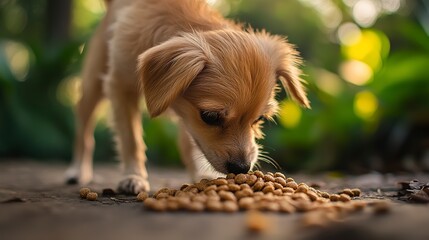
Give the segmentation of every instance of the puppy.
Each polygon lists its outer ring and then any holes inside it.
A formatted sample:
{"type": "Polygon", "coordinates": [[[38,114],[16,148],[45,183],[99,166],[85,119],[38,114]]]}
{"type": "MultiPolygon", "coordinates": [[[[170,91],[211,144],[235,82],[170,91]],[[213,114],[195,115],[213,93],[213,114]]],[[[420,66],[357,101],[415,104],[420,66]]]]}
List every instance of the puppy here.
{"type": "Polygon", "coordinates": [[[73,163],[67,171],[68,182],[86,184],[92,179],[93,130],[94,126],[93,111],[104,95],[110,100],[113,110],[113,124],[119,155],[124,167],[124,179],[119,183],[118,190],[132,194],[149,190],[148,176],[145,166],[145,145],[142,139],[141,113],[138,101],[143,97],[150,116],[155,117],[170,109],[178,116],[180,129],[179,144],[182,159],[195,181],[202,176],[198,164],[205,163],[216,173],[244,173],[250,170],[258,158],[259,150],[256,139],[263,137],[260,129],[263,121],[274,116],[278,107],[275,98],[278,80],[292,98],[304,107],[310,107],[302,83],[298,67],[300,60],[298,53],[284,38],[247,29],[224,18],[206,5],[205,0],[111,0],[105,17],[96,31],[90,43],[83,69],[82,97],[77,106],[76,117],[77,129],[73,163]]]}

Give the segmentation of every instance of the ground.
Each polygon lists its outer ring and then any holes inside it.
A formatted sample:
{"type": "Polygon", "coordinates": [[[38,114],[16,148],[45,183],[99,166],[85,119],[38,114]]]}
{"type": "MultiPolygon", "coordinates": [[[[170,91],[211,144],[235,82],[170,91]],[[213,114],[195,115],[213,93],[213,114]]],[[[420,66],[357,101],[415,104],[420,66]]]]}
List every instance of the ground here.
{"type": "MultiPolygon", "coordinates": [[[[264,215],[271,226],[267,231],[257,234],[249,232],[246,226],[247,213],[242,212],[230,214],[226,213],[158,213],[145,210],[142,203],[136,202],[134,197],[121,197],[115,198],[101,197],[98,201],[92,202],[78,198],[79,186],[65,186],[63,174],[67,164],[17,160],[7,161],[2,160],[0,164],[0,239],[65,239],[241,239],[390,239],[429,239],[429,204],[411,204],[397,199],[397,182],[417,179],[422,182],[429,182],[429,174],[385,175],[374,173],[365,175],[334,178],[323,175],[312,176],[299,174],[287,174],[298,182],[315,183],[321,185],[321,189],[334,192],[345,187],[360,187],[363,191],[362,199],[386,199],[393,204],[388,214],[374,215],[370,210],[354,214],[341,221],[333,223],[326,227],[307,227],[302,224],[303,213],[283,214],[272,213],[264,215]]],[[[183,169],[162,169],[149,167],[150,181],[154,190],[164,186],[177,187],[190,181],[183,169]]],[[[99,192],[106,188],[113,188],[121,177],[117,165],[103,164],[95,167],[95,182],[88,186],[99,192]]]]}

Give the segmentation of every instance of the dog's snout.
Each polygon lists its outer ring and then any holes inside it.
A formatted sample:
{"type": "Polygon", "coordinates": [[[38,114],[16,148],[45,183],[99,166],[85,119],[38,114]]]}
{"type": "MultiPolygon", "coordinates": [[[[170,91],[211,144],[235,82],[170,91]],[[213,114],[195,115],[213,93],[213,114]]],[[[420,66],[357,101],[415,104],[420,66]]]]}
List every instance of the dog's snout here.
{"type": "Polygon", "coordinates": [[[248,163],[242,160],[236,160],[234,161],[228,161],[226,164],[226,168],[229,174],[230,173],[238,174],[241,173],[247,173],[250,169],[250,163],[248,163]]]}

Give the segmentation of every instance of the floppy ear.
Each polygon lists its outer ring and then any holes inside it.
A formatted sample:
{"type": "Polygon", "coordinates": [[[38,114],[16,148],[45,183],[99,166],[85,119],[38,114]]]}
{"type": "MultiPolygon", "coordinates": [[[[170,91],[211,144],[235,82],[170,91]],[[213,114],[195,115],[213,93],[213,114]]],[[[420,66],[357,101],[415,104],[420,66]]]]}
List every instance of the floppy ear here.
{"type": "Polygon", "coordinates": [[[291,98],[302,106],[310,109],[310,103],[306,95],[305,89],[303,85],[304,81],[300,78],[301,72],[299,66],[302,62],[298,52],[294,49],[293,45],[289,44],[286,39],[275,36],[270,36],[265,33],[261,33],[262,36],[269,39],[268,47],[269,55],[274,62],[276,76],[278,77],[283,87],[291,98]]]}
{"type": "Polygon", "coordinates": [[[166,110],[174,100],[178,97],[188,88],[191,83],[203,69],[208,59],[209,48],[204,39],[199,34],[188,34],[181,37],[175,37],[165,42],[146,51],[138,57],[138,64],[137,68],[139,77],[142,84],[144,97],[145,97],[147,108],[151,117],[156,117],[166,110]]]}

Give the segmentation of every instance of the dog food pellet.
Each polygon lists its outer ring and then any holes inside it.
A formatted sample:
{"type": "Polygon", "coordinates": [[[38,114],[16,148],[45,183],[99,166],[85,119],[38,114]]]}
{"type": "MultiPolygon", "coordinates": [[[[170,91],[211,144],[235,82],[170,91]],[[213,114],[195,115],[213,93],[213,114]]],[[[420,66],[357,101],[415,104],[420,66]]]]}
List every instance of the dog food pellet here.
{"type": "Polygon", "coordinates": [[[237,184],[228,184],[228,187],[229,191],[235,192],[240,190],[242,188],[237,184]]]}
{"type": "Polygon", "coordinates": [[[219,194],[219,196],[222,200],[226,200],[235,201],[237,200],[236,196],[231,192],[223,191],[221,191],[217,194],[219,194]]]}
{"type": "Polygon", "coordinates": [[[88,194],[87,192],[86,199],[92,201],[93,201],[97,200],[98,196],[99,195],[95,192],[89,192],[88,194]]]}
{"type": "Polygon", "coordinates": [[[351,197],[347,194],[343,193],[339,195],[339,197],[340,195],[339,200],[343,202],[347,202],[351,200],[351,197]]]}
{"type": "Polygon", "coordinates": [[[357,188],[352,189],[351,190],[353,193],[354,197],[359,197],[361,194],[361,190],[357,188]]]}
{"type": "Polygon", "coordinates": [[[237,203],[234,201],[225,201],[223,204],[223,208],[225,212],[235,212],[239,210],[237,203]]]}
{"type": "Polygon", "coordinates": [[[298,184],[296,182],[292,181],[288,182],[287,181],[286,187],[289,187],[293,189],[297,189],[298,188],[298,184]]]}
{"type": "MultiPolygon", "coordinates": [[[[317,190],[304,183],[296,183],[293,178],[286,178],[281,172],[263,174],[260,170],[246,174],[228,174],[224,177],[210,180],[204,179],[197,183],[193,184],[185,184],[179,189],[163,188],[155,192],[153,196],[149,197],[147,193],[143,192],[137,196],[137,201],[144,201],[144,207],[150,210],[157,211],[182,211],[199,212],[203,211],[218,212],[227,212],[232,213],[240,210],[247,211],[255,210],[287,213],[316,211],[323,211],[329,213],[349,213],[363,209],[366,205],[365,201],[357,202],[351,198],[361,194],[359,189],[344,189],[338,194],[331,194],[317,190]]],[[[378,211],[381,212],[387,208],[382,202],[378,208],[374,202],[373,206],[374,212],[378,211]]],[[[251,226],[251,229],[258,227],[251,226]]]]}
{"type": "Polygon", "coordinates": [[[240,174],[236,175],[234,179],[236,183],[240,185],[241,184],[245,183],[247,180],[247,176],[244,174],[240,174]]]}
{"type": "Polygon", "coordinates": [[[263,178],[265,182],[275,182],[275,179],[273,175],[266,174],[263,178]]]}
{"type": "Polygon", "coordinates": [[[226,175],[226,179],[234,179],[235,178],[235,174],[233,173],[229,173],[226,175]]]}
{"type": "Polygon", "coordinates": [[[87,194],[91,192],[92,191],[88,188],[81,188],[79,192],[80,193],[80,197],[82,198],[86,198],[87,194]]]}
{"type": "Polygon", "coordinates": [[[340,193],[341,194],[346,194],[351,197],[355,196],[354,195],[353,191],[351,189],[345,188],[347,189],[343,189],[340,193]]]}
{"type": "Polygon", "coordinates": [[[246,221],[247,229],[252,232],[257,232],[255,233],[263,232],[268,230],[270,224],[268,220],[261,212],[257,211],[249,211],[246,216],[246,221]]]}
{"type": "Polygon", "coordinates": [[[206,209],[210,211],[217,212],[223,211],[223,207],[222,202],[215,200],[208,200],[206,203],[206,209]]]}
{"type": "Polygon", "coordinates": [[[248,186],[253,186],[257,180],[259,178],[255,175],[249,175],[247,179],[246,184],[250,185],[248,186]]]}
{"type": "Polygon", "coordinates": [[[137,201],[142,201],[142,202],[146,200],[149,196],[147,192],[140,192],[137,196],[137,198],[136,196],[137,201]]]}
{"type": "Polygon", "coordinates": [[[276,172],[274,175],[274,177],[280,177],[284,179],[286,179],[285,175],[284,174],[280,172],[276,172]]]}
{"type": "Polygon", "coordinates": [[[213,181],[215,185],[219,185],[217,186],[221,185],[225,185],[229,183],[228,182],[226,179],[219,178],[217,179],[216,179],[213,181]]]}
{"type": "Polygon", "coordinates": [[[102,192],[102,196],[105,197],[112,197],[116,195],[115,191],[113,189],[107,188],[105,189],[103,189],[102,192]]]}
{"type": "Polygon", "coordinates": [[[377,215],[385,214],[389,212],[391,209],[391,205],[386,201],[377,201],[372,203],[373,213],[377,215]]]}

